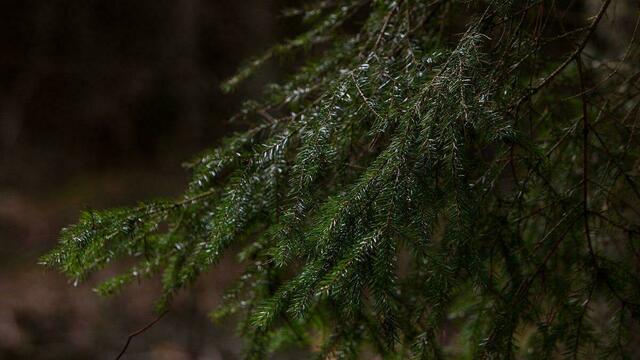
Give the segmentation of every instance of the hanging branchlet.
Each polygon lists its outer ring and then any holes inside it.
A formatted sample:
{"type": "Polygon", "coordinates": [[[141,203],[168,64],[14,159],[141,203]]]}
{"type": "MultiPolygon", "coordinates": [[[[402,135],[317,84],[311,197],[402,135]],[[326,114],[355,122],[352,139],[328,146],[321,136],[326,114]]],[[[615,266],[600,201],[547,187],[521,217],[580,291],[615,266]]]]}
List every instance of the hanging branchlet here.
{"type": "Polygon", "coordinates": [[[637,126],[640,119],[640,81],[639,18],[630,1],[592,0],[576,1],[339,0],[310,2],[285,14],[300,19],[310,30],[269,50],[224,84],[230,91],[273,57],[302,56],[307,60],[292,76],[268,87],[262,100],[247,102],[236,116],[253,125],[186,164],[194,176],[181,199],[147,203],[133,208],[85,212],[77,224],[62,230],[60,245],[41,261],[62,271],[75,282],[122,258],[138,260],[130,269],[98,286],[99,294],[112,295],[132,281],[160,274],[163,290],[158,302],[161,311],[171,306],[172,297],[214,266],[222,257],[235,251],[245,270],[212,317],[237,314],[247,359],[262,359],[287,346],[305,346],[319,358],[347,359],[377,355],[388,359],[493,358],[632,358],[638,355],[636,327],[640,318],[640,196],[637,126]],[[610,47],[595,39],[606,39],[609,23],[619,18],[633,25],[629,34],[616,34],[621,43],[610,47]]]}

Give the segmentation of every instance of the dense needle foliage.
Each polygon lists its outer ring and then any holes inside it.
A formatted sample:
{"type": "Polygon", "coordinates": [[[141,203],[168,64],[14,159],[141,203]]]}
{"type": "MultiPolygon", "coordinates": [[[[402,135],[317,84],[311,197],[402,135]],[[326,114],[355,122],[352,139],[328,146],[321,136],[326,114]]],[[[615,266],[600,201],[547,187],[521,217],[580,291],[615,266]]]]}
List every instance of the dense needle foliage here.
{"type": "Polygon", "coordinates": [[[629,358],[637,356],[640,313],[640,215],[638,127],[640,123],[640,56],[636,40],[638,10],[631,0],[490,0],[331,0],[311,3],[285,13],[305,21],[310,30],[264,53],[223,86],[229,91],[272,58],[303,57],[308,60],[287,81],[269,86],[262,100],[247,102],[236,117],[253,125],[188,164],[194,176],[182,199],[142,204],[136,207],[83,213],[79,223],[62,231],[60,246],[42,259],[78,282],[117,259],[137,258],[135,267],[97,287],[100,294],[112,294],[135,279],[160,273],[164,289],[157,307],[168,308],[174,295],[209,270],[227,253],[235,254],[246,269],[213,317],[238,314],[248,359],[262,359],[285,346],[309,347],[318,358],[380,357],[393,359],[478,358],[549,358],[564,355],[573,358],[629,358]],[[615,33],[616,46],[603,41],[614,20],[630,22],[629,33],[615,33]]]}

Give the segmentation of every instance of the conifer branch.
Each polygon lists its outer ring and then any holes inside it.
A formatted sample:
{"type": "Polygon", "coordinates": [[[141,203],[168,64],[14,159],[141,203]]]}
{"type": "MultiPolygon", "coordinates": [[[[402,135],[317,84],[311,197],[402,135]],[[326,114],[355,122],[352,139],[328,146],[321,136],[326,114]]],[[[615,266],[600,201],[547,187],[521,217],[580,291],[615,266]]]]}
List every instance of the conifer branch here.
{"type": "Polygon", "coordinates": [[[236,313],[247,359],[263,359],[288,345],[313,347],[320,358],[359,358],[365,349],[383,358],[553,358],[563,353],[568,356],[627,356],[632,353],[631,332],[640,317],[640,303],[637,241],[640,230],[638,145],[640,51],[634,30],[614,63],[598,46],[589,55],[584,52],[605,29],[605,16],[622,16],[611,0],[603,0],[594,18],[585,19],[565,2],[541,0],[405,1],[381,0],[371,1],[339,0],[306,4],[288,14],[300,17],[309,29],[250,63],[226,84],[230,90],[272,57],[300,56],[305,63],[290,77],[269,86],[261,101],[246,102],[234,118],[250,125],[246,131],[233,135],[186,165],[193,175],[183,197],[127,208],[83,213],[78,223],[62,231],[60,245],[41,260],[79,282],[100,269],[127,258],[137,261],[132,267],[97,287],[100,294],[110,295],[140,277],[160,276],[163,288],[157,308],[166,310],[178,290],[188,287],[229,253],[236,253],[245,270],[213,317],[236,313]],[[600,323],[590,316],[600,309],[616,314],[614,323],[600,323]]]}

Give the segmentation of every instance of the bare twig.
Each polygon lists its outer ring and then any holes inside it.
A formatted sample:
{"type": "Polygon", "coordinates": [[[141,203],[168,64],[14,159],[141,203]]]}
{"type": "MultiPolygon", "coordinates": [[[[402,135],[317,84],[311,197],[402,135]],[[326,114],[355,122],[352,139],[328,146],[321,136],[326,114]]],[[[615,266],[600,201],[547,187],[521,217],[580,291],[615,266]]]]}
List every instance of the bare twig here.
{"type": "Polygon", "coordinates": [[[125,344],[121,351],[116,358],[116,360],[120,360],[127,350],[133,338],[145,332],[146,331],[162,319],[168,312],[168,310],[167,310],[162,313],[155,319],[151,322],[142,328],[134,332],[129,335],[125,344]]]}
{"type": "Polygon", "coordinates": [[[583,192],[583,214],[585,237],[587,241],[589,252],[596,268],[598,268],[597,258],[595,254],[590,233],[589,218],[588,190],[589,176],[589,166],[588,168],[589,156],[588,150],[589,132],[590,127],[589,125],[587,97],[585,92],[584,77],[582,61],[579,56],[576,59],[580,81],[580,85],[582,96],[582,102],[583,142],[583,150],[582,154],[583,170],[582,188],[583,192]]]}
{"type": "Polygon", "coordinates": [[[596,16],[589,26],[587,33],[579,44],[569,57],[567,57],[563,63],[559,66],[550,74],[535,86],[516,103],[516,110],[525,101],[533,96],[541,89],[547,85],[567,67],[574,60],[579,57],[591,38],[598,24],[604,15],[612,0],[605,0],[596,16]]]}

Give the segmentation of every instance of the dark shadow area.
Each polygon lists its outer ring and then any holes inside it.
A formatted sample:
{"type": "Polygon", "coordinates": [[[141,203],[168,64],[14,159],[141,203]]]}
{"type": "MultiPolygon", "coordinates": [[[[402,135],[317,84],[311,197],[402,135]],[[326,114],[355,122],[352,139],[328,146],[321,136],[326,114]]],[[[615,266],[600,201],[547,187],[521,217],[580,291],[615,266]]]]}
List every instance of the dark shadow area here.
{"type": "MultiPolygon", "coordinates": [[[[280,22],[277,15],[283,1],[252,0],[237,2],[196,0],[78,1],[3,0],[0,4],[0,292],[0,359],[112,359],[118,354],[128,335],[154,319],[153,306],[159,283],[154,280],[127,289],[123,294],[111,299],[100,299],[91,289],[96,279],[76,288],[60,275],[37,265],[38,257],[55,245],[59,228],[74,222],[82,209],[132,205],[142,200],[180,194],[190,176],[180,165],[236,128],[227,121],[245,98],[258,95],[261,85],[279,77],[277,69],[268,67],[233,94],[223,95],[217,86],[249,58],[292,31],[285,22],[280,22]]],[[[126,355],[130,359],[235,359],[241,348],[232,324],[212,325],[206,315],[218,303],[223,288],[239,270],[233,261],[225,261],[211,273],[175,304],[175,308],[159,323],[133,341],[126,355]]],[[[106,276],[115,272],[112,268],[100,276],[106,276]]]]}

